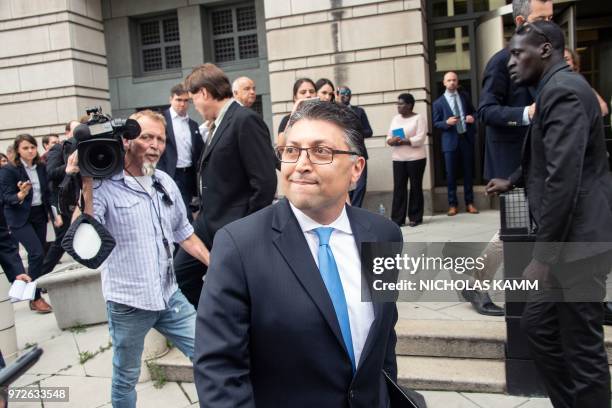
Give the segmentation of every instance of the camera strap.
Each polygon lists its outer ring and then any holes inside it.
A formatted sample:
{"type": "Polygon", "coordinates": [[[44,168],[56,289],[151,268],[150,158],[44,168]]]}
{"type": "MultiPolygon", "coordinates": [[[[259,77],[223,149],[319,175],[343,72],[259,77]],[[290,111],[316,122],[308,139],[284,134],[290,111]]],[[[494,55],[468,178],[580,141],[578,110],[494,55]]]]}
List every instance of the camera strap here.
{"type": "MultiPolygon", "coordinates": [[[[165,234],[161,217],[161,204],[159,198],[158,191],[153,187],[152,187],[154,195],[157,197],[157,203],[160,208],[159,211],[155,204],[155,201],[151,195],[148,191],[140,182],[140,181],[126,169],[125,170],[134,180],[142,189],[142,191],[148,196],[151,201],[156,217],[157,217],[162,236],[162,241],[165,250],[168,263],[168,271],[171,272],[172,270],[172,251],[170,247],[170,244],[165,234]]],[[[150,177],[152,177],[153,183],[157,182],[161,183],[154,175],[150,177]]]]}

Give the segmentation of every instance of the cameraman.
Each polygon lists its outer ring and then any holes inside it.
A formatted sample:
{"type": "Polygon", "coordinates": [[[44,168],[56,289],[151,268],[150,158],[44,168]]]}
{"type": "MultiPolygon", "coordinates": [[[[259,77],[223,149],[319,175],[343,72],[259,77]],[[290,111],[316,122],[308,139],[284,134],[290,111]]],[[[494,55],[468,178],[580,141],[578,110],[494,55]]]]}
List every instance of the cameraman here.
{"type": "MultiPolygon", "coordinates": [[[[101,268],[103,294],[106,301],[109,328],[113,348],[112,407],[136,407],[135,386],[139,378],[144,339],[150,329],[154,328],[164,335],[189,358],[193,358],[195,327],[195,310],[178,288],[172,265],[172,244],[179,243],[183,249],[204,264],[209,265],[209,251],[195,234],[186,216],[186,211],[179,188],[168,175],[155,167],[166,146],[165,120],[162,115],[146,109],[130,116],[141,126],[141,134],[133,140],[123,140],[125,150],[124,171],[109,178],[95,181],[90,177],[82,177],[84,213],[95,217],[115,239],[117,244],[101,268]]],[[[70,156],[66,168],[66,174],[79,172],[77,151],[70,156]]]]}

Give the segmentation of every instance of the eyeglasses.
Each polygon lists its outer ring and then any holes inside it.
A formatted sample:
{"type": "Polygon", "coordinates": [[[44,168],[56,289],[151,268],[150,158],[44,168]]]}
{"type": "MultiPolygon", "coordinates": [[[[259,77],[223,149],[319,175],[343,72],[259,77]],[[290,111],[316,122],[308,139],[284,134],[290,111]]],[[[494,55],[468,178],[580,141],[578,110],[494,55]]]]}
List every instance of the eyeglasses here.
{"type": "Polygon", "coordinates": [[[154,179],[152,185],[154,189],[158,192],[162,194],[162,200],[165,204],[169,206],[173,205],[173,201],[169,194],[165,188],[158,179],[154,179]]]}
{"type": "Polygon", "coordinates": [[[321,146],[317,146],[308,148],[304,148],[293,146],[280,146],[276,148],[276,153],[279,160],[284,163],[297,163],[301,155],[301,151],[306,151],[307,156],[312,164],[321,165],[329,164],[333,162],[334,154],[359,155],[358,153],[350,151],[339,150],[321,146]]]}

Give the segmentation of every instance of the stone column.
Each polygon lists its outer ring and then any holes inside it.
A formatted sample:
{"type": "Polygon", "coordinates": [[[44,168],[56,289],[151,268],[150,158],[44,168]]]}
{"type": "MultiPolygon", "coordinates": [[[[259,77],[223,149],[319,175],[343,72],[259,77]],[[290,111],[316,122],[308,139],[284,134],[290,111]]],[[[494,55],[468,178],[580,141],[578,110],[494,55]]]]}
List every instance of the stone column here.
{"type": "Polygon", "coordinates": [[[38,137],[52,133],[64,134],[64,124],[85,114],[85,107],[101,105],[104,111],[110,113],[107,66],[100,0],[2,0],[0,4],[0,90],[0,148],[2,152],[18,133],[30,133],[38,137]]]}

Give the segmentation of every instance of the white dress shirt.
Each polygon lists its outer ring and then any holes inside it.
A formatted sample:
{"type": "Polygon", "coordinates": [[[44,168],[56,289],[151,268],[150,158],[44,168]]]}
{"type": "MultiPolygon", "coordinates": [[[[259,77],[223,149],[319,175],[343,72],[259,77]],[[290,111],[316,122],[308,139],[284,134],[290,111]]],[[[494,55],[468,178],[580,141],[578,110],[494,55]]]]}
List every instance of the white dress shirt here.
{"type": "Polygon", "coordinates": [[[177,161],[176,168],[186,168],[192,166],[192,144],[191,133],[189,125],[189,119],[188,115],[180,116],[171,106],[169,110],[172,121],[172,125],[176,143],[177,151],[177,161]]]}
{"type": "Polygon", "coordinates": [[[314,229],[321,227],[330,227],[334,229],[329,242],[339,273],[347,303],[353,347],[357,366],[371,326],[374,320],[374,310],[371,302],[361,302],[361,295],[362,282],[361,275],[361,261],[359,253],[345,208],[337,219],[328,225],[323,225],[313,220],[290,203],[291,208],[297,219],[306,239],[315,262],[318,267],[318,256],[319,246],[318,237],[314,229]]]}
{"type": "Polygon", "coordinates": [[[41,186],[36,168],[37,168],[37,164],[33,164],[30,168],[22,159],[21,162],[29,178],[32,185],[31,190],[33,195],[32,200],[31,206],[37,206],[42,205],[42,197],[41,186]]]}

